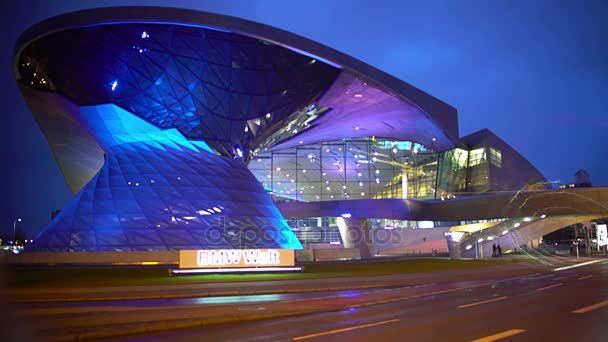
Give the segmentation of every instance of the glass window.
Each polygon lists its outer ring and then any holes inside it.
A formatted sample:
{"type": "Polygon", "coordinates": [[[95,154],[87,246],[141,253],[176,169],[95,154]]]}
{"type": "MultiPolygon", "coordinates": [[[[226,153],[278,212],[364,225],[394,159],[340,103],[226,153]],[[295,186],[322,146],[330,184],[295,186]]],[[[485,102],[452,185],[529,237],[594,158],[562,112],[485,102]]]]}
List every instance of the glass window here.
{"type": "Polygon", "coordinates": [[[502,152],[494,148],[489,148],[489,159],[492,164],[500,168],[502,168],[502,152]]]}
{"type": "Polygon", "coordinates": [[[486,149],[484,148],[476,148],[478,149],[471,150],[469,153],[469,167],[472,167],[486,162],[486,149]]]}
{"type": "Polygon", "coordinates": [[[249,163],[250,170],[269,192],[273,193],[275,201],[311,201],[374,198],[433,198],[435,190],[438,154],[421,145],[410,142],[385,139],[357,138],[296,147],[276,152],[267,152],[254,156],[249,163]],[[408,180],[403,183],[404,175],[408,180]]]}

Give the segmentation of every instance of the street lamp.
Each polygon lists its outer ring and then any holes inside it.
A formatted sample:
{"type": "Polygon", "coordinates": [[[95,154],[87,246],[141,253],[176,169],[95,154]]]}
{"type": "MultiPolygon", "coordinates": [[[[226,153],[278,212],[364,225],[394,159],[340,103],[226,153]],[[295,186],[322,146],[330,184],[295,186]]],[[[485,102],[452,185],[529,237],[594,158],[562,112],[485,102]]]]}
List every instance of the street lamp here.
{"type": "Polygon", "coordinates": [[[16,224],[17,222],[21,222],[23,220],[20,218],[18,218],[14,220],[13,229],[13,244],[15,244],[15,238],[16,224]]]}

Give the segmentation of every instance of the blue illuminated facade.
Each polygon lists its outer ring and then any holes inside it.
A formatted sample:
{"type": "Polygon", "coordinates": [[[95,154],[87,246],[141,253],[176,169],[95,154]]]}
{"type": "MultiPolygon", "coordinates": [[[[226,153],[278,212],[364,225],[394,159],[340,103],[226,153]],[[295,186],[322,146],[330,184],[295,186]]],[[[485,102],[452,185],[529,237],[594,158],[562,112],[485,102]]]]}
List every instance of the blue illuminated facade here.
{"type": "Polygon", "coordinates": [[[37,251],[133,251],[220,248],[278,247],[300,249],[301,245],[261,185],[241,161],[221,156],[213,152],[205,143],[186,139],[176,129],[162,130],[114,105],[81,107],[81,112],[72,113],[73,118],[81,121],[82,126],[93,132],[106,153],[102,168],[27,249],[37,251]]]}

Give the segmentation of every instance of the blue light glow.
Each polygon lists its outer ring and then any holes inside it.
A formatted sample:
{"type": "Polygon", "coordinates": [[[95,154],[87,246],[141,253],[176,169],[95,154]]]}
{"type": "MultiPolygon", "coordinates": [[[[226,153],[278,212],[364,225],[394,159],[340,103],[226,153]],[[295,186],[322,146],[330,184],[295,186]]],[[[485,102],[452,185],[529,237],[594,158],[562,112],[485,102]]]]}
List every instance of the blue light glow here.
{"type": "Polygon", "coordinates": [[[118,84],[118,81],[116,80],[114,80],[111,86],[111,90],[114,91],[115,91],[116,88],[118,84]]]}
{"type": "Polygon", "coordinates": [[[312,103],[314,104],[311,104],[308,108],[308,110],[309,112],[314,110],[316,108],[316,104],[312,103]]]}
{"type": "MultiPolygon", "coordinates": [[[[188,140],[177,128],[161,129],[115,104],[80,107],[78,121],[91,132],[106,154],[103,166],[94,177],[28,247],[31,250],[57,251],[84,250],[92,251],[113,250],[172,250],[186,246],[193,249],[213,247],[224,248],[239,248],[241,239],[233,240],[220,235],[216,238],[204,238],[209,231],[224,224],[232,226],[248,222],[255,235],[250,242],[260,247],[302,249],[301,244],[266,192],[257,185],[257,181],[242,162],[221,157],[212,151],[204,141],[188,140]],[[77,245],[63,235],[68,231],[75,231],[82,236],[77,245]],[[182,191],[187,184],[189,191],[182,191]]],[[[243,156],[246,150],[238,144],[238,149],[243,156]]]]}
{"type": "Polygon", "coordinates": [[[202,149],[215,154],[215,152],[203,141],[190,140],[185,137],[177,129],[173,128],[163,130],[118,106],[111,104],[82,107],[82,112],[85,114],[85,118],[92,131],[96,132],[96,137],[102,146],[106,148],[125,143],[144,142],[149,145],[162,150],[166,150],[165,146],[173,148],[177,150],[182,151],[184,147],[194,151],[198,151],[202,149]]]}
{"type": "Polygon", "coordinates": [[[204,298],[196,298],[192,300],[197,304],[225,304],[230,303],[249,302],[272,301],[277,301],[282,299],[283,295],[277,294],[265,294],[263,295],[234,296],[227,296],[204,298]]]}
{"type": "MultiPolygon", "coordinates": [[[[228,231],[228,235],[213,235],[217,227],[236,227],[244,222],[248,223],[247,243],[263,248],[282,248],[303,249],[297,238],[268,195],[257,185],[256,180],[247,170],[244,163],[202,151],[197,151],[187,148],[175,149],[167,137],[159,135],[156,144],[149,140],[126,142],[126,137],[114,139],[115,145],[106,147],[107,158],[99,172],[61,212],[27,248],[31,250],[60,251],[88,251],[173,250],[187,248],[195,249],[216,248],[240,248],[245,235],[238,229],[228,231]],[[77,232],[83,240],[64,239],[66,232],[77,232]]],[[[119,121],[118,116],[103,115],[107,118],[106,124],[112,125],[112,133],[122,135],[120,131],[122,124],[107,121],[119,121]]]]}
{"type": "Polygon", "coordinates": [[[141,38],[144,39],[146,39],[150,37],[148,33],[145,31],[144,30],[141,34],[141,38]]]}

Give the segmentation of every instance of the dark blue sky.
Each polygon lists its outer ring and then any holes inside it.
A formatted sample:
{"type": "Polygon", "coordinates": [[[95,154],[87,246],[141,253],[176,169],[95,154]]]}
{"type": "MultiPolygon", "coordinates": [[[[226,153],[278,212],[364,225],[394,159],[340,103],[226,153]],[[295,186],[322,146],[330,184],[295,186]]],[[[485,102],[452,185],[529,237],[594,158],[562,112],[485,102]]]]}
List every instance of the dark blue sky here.
{"type": "Polygon", "coordinates": [[[29,1],[2,2],[1,21],[0,88],[3,94],[0,133],[3,150],[0,167],[1,194],[0,235],[11,232],[14,217],[22,217],[21,227],[33,235],[47,223],[52,210],[63,207],[72,195],[63,181],[47,144],[18,91],[12,70],[13,47],[16,39],[28,27],[51,16],[85,8],[125,5],[164,5],[197,9],[241,17],[271,25],[323,43],[385,71],[449,103],[458,109],[461,136],[486,128],[490,129],[530,160],[549,180],[572,181],[575,172],[582,168],[590,172],[594,185],[608,185],[608,1],[381,1],[333,0],[283,1],[143,1],[29,1]]]}

